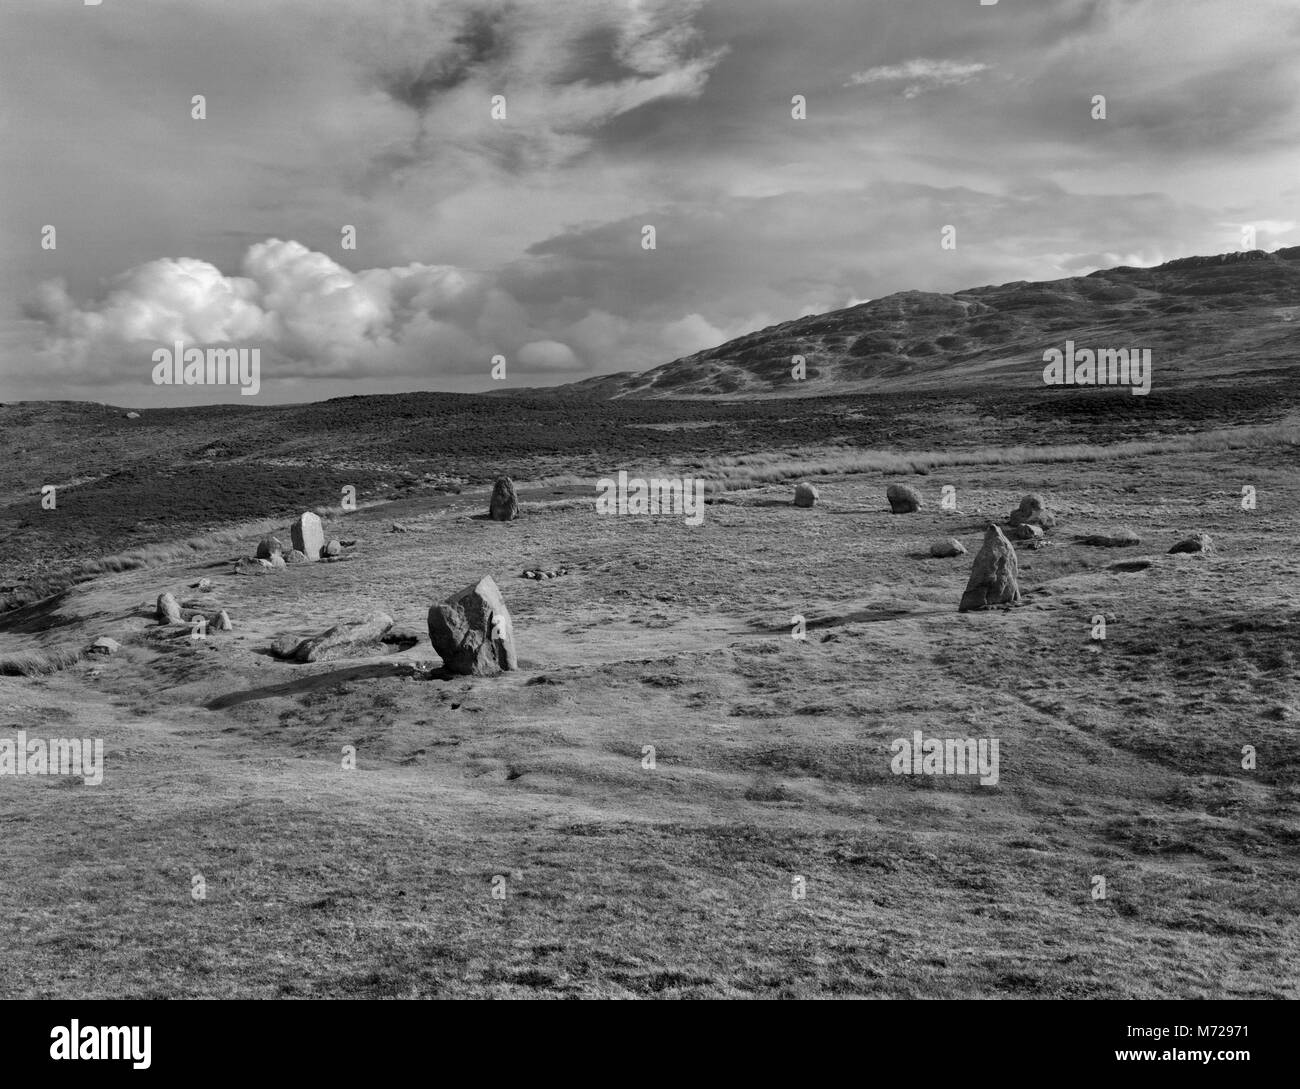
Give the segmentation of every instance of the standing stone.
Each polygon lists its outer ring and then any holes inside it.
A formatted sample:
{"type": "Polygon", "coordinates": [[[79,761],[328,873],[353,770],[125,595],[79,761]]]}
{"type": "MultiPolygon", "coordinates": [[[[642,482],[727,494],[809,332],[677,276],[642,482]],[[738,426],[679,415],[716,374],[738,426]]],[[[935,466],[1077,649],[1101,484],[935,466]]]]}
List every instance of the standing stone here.
{"type": "Polygon", "coordinates": [[[1018,562],[1014,548],[996,525],[990,524],[986,531],[982,547],[974,562],[971,575],[959,606],[959,612],[972,611],[995,605],[1019,602],[1018,578],[1018,562]]]}
{"type": "Polygon", "coordinates": [[[923,506],[922,496],[913,488],[903,485],[890,485],[887,490],[887,498],[890,504],[891,512],[895,514],[916,512],[923,506]]]}
{"type": "Polygon", "coordinates": [[[277,538],[273,536],[266,536],[261,539],[256,550],[255,557],[261,559],[272,559],[273,556],[281,554],[283,550],[282,542],[277,538]]]}
{"type": "Polygon", "coordinates": [[[428,610],[428,625],[431,642],[446,667],[454,673],[474,675],[492,675],[504,670],[514,670],[518,666],[510,616],[496,583],[490,576],[484,576],[480,581],[428,610]]]}
{"type": "Polygon", "coordinates": [[[499,521],[509,521],[518,517],[519,509],[513,482],[507,477],[499,477],[494,483],[490,501],[489,512],[491,519],[499,521]]]}
{"type": "Polygon", "coordinates": [[[176,598],[168,591],[158,596],[156,606],[156,615],[160,624],[182,623],[181,608],[176,598]]]}
{"type": "Polygon", "coordinates": [[[819,492],[814,486],[805,482],[797,484],[794,494],[794,506],[799,507],[812,508],[819,498],[819,492]]]}
{"type": "Polygon", "coordinates": [[[233,626],[227,611],[223,609],[218,612],[213,626],[216,630],[229,631],[233,629],[233,626]]]}
{"type": "Polygon", "coordinates": [[[286,565],[286,561],[283,555],[279,552],[274,552],[266,562],[270,564],[274,568],[284,568],[286,565]]]}
{"type": "Polygon", "coordinates": [[[291,536],[294,549],[302,552],[308,562],[319,560],[325,542],[321,519],[312,512],[304,512],[291,527],[291,536]]]}

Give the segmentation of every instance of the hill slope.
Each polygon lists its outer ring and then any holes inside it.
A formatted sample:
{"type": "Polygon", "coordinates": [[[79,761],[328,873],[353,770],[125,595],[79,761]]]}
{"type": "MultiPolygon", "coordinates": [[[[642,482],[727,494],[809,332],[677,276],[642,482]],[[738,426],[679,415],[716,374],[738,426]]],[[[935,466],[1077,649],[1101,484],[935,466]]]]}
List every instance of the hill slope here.
{"type": "Polygon", "coordinates": [[[1167,384],[1232,376],[1291,365],[1300,346],[1300,246],[1274,252],[1250,251],[1176,260],[1154,268],[1120,267],[1050,282],[1021,281],[945,294],[909,290],[852,307],[789,321],[638,374],[609,376],[587,384],[593,393],[620,398],[707,396],[806,396],[840,392],[933,389],[962,385],[1023,389],[1042,386],[1042,352],[1072,339],[1079,347],[1151,348],[1156,383],[1167,384]],[[798,354],[806,359],[807,378],[792,378],[792,358],[798,354]]]}

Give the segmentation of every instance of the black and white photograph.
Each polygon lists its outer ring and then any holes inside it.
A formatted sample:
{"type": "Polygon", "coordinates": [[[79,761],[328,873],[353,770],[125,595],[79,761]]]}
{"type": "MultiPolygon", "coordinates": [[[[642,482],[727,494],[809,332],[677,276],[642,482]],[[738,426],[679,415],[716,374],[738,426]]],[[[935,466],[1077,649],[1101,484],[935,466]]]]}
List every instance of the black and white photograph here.
{"type": "Polygon", "coordinates": [[[1054,1032],[1090,1005],[1128,1027],[1095,1040],[1094,1068],[1252,1065],[1253,1017],[1300,993],[1300,5],[1272,0],[7,0],[0,31],[0,999],[73,1012],[29,1045],[44,1061],[150,1067],[146,1012],[162,1001],[184,1020],[198,1001],[262,1022],[253,1001],[380,1000],[884,1000],[927,1017],[991,1000],[1064,1001],[1054,1032]],[[1172,1021],[1125,1013],[1146,1001],[1178,1004],[1172,1021]],[[111,1025],[76,1003],[115,1003],[111,1025]]]}

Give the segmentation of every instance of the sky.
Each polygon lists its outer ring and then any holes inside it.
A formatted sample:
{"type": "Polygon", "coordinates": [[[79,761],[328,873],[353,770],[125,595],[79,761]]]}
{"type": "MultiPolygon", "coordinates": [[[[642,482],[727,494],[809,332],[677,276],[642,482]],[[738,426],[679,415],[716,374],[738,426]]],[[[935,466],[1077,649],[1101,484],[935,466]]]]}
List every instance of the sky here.
{"type": "Polygon", "coordinates": [[[1241,249],[1246,226],[1261,250],[1299,244],[1300,4],[1290,0],[515,0],[7,0],[0,24],[0,400],[88,400],[133,407],[229,402],[292,403],[356,394],[540,386],[658,365],[772,324],[905,290],[949,291],[1241,249]],[[246,347],[260,350],[260,391],[154,383],[154,351],[181,342],[186,347],[246,347]],[[944,226],[955,227],[955,249],[940,245],[944,226]]]}

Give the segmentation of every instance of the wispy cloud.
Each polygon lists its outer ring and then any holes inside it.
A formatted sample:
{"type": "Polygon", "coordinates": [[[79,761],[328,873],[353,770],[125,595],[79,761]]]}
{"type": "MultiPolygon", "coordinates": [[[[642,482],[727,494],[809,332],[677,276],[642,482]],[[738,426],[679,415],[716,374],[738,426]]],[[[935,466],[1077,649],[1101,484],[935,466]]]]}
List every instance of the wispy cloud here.
{"type": "Polygon", "coordinates": [[[878,83],[905,83],[902,93],[905,98],[914,98],[926,92],[967,83],[980,73],[988,70],[992,66],[978,62],[966,62],[917,58],[898,65],[880,66],[852,74],[844,86],[857,86],[878,83]]]}

